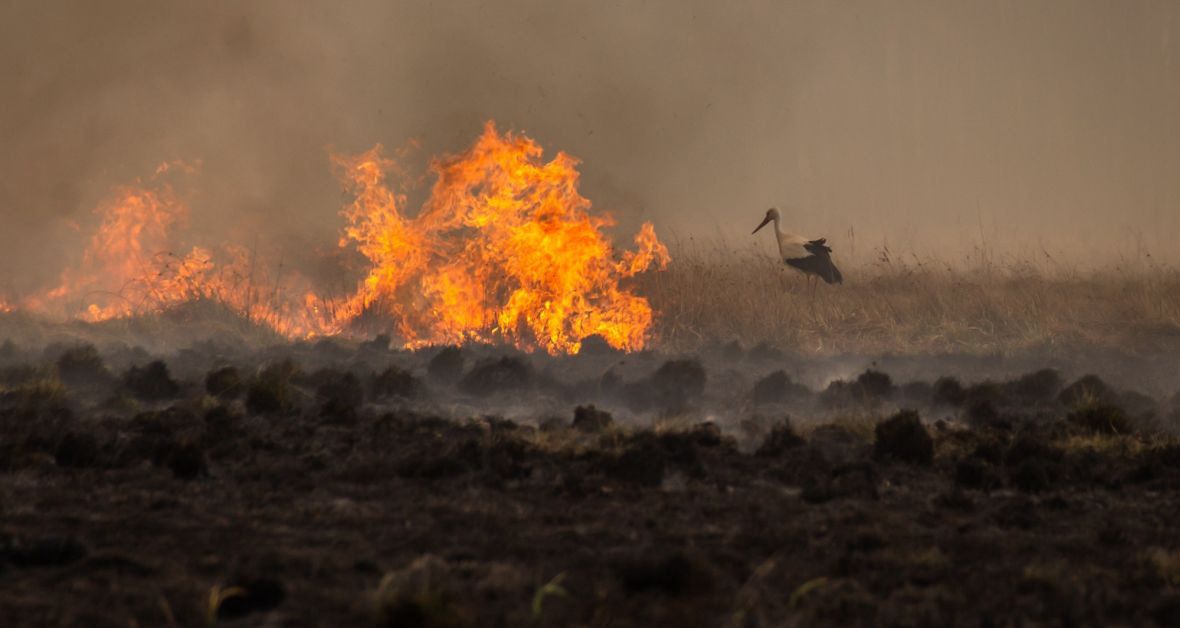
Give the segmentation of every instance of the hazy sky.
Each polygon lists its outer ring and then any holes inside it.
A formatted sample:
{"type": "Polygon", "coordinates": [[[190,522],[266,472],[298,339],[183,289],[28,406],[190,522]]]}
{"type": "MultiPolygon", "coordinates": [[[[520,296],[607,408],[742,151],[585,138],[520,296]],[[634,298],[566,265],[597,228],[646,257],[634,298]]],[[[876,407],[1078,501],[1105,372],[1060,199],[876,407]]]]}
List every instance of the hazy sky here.
{"type": "Polygon", "coordinates": [[[1180,261],[1174,242],[1180,235],[1180,2],[1114,0],[903,2],[662,1],[230,2],[164,3],[153,0],[47,2],[5,0],[0,9],[0,259],[9,285],[57,275],[63,260],[78,253],[80,236],[69,224],[92,222],[91,208],[114,186],[148,174],[164,159],[201,160],[202,172],[194,182],[194,238],[259,238],[298,250],[335,245],[342,197],[326,158],[328,146],[348,152],[421,140],[420,158],[469,146],[486,119],[529,134],[550,152],[561,149],[583,159],[583,195],[620,217],[620,235],[651,219],[660,233],[701,238],[723,233],[742,246],[770,247],[769,239],[747,237],[768,205],[783,206],[792,225],[807,235],[827,235],[841,255],[866,257],[876,245],[960,257],[982,240],[996,251],[1031,252],[1041,245],[1068,256],[1134,254],[1137,243],[1158,256],[1180,261]]]}

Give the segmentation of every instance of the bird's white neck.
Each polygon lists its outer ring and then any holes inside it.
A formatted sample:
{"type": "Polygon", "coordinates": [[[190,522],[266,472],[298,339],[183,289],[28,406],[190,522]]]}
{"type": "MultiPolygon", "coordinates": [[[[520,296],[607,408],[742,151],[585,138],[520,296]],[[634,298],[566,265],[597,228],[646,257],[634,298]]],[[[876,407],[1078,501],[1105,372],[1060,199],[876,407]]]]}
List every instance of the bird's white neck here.
{"type": "Polygon", "coordinates": [[[785,259],[787,255],[786,247],[783,245],[790,239],[790,234],[785,233],[781,228],[781,218],[777,215],[773,217],[773,226],[775,235],[776,243],[780,252],[780,257],[785,259]]]}

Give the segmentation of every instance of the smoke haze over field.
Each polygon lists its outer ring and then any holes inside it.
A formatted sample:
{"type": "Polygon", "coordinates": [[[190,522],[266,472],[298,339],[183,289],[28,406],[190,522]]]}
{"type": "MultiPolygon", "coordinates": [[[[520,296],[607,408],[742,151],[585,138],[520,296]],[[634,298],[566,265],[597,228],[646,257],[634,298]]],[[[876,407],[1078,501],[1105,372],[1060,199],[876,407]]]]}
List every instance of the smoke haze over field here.
{"type": "Polygon", "coordinates": [[[839,254],[852,255],[849,228],[854,228],[857,256],[878,244],[958,258],[981,241],[997,251],[1029,254],[1044,246],[1071,263],[1093,249],[1106,262],[1147,249],[1158,259],[1180,261],[1170,244],[1180,235],[1180,62],[1180,5],[1170,1],[1117,3],[1104,1],[908,3],[654,2],[229,2],[170,4],[144,0],[8,3],[0,11],[0,174],[0,290],[50,281],[80,248],[77,227],[112,186],[146,176],[165,159],[202,163],[192,183],[194,239],[253,241],[291,251],[332,250],[339,230],[341,197],[326,151],[360,152],[378,142],[394,147],[420,140],[412,159],[420,171],[428,156],[469,147],[487,119],[583,160],[583,193],[600,208],[614,211],[627,238],[641,220],[652,220],[661,234],[725,236],[750,247],[771,245],[746,236],[767,206],[777,203],[801,232],[831,237],[839,254]]]}

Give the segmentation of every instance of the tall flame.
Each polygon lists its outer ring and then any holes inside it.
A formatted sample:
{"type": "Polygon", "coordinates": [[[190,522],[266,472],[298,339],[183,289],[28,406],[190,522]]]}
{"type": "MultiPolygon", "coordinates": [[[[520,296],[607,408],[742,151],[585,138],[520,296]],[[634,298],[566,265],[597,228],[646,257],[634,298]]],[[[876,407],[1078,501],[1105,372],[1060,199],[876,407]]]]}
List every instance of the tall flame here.
{"type": "Polygon", "coordinates": [[[415,219],[404,216],[399,206],[405,201],[390,189],[386,175],[394,168],[379,146],[355,157],[333,157],[342,180],[355,199],[342,213],[348,221],[341,244],[355,246],[372,264],[368,275],[342,312],[348,318],[373,305],[392,313],[409,345],[506,339],[526,348],[540,347],[551,353],[576,353],[587,336],[600,335],[612,346],[624,350],[642,349],[653,316],[648,301],[619,287],[619,282],[654,265],[665,267],[670,256],[647,223],[634,240],[638,248],[615,261],[612,246],[601,230],[613,224],[609,217],[591,215],[591,203],[578,193],[577,160],[562,152],[544,163],[540,146],[523,135],[499,134],[490,121],[475,145],[466,152],[434,161],[431,168],[437,178],[430,197],[415,219]]]}
{"type": "Polygon", "coordinates": [[[392,326],[408,347],[472,341],[508,341],[522,348],[540,348],[552,353],[577,353],[586,337],[598,335],[615,348],[631,351],[643,348],[654,316],[648,301],[620,286],[620,282],[652,267],[665,268],[670,256],[647,222],[634,238],[636,248],[617,257],[602,229],[614,225],[610,217],[591,214],[591,203],[578,193],[577,160],[562,152],[546,163],[540,146],[523,135],[500,134],[490,121],[475,145],[463,153],[438,159],[430,165],[436,179],[429,197],[414,217],[404,214],[405,197],[393,191],[390,178],[401,173],[379,145],[357,156],[332,156],[336,172],[353,199],[341,212],[346,222],[338,245],[356,250],[369,264],[354,293],[342,298],[318,295],[306,279],[287,277],[287,290],[264,292],[260,286],[279,284],[258,276],[255,255],[236,245],[215,250],[194,246],[181,256],[170,251],[184,249],[174,233],[187,221],[188,209],[165,177],[179,164],[165,164],[151,180],[120,188],[96,210],[102,218],[77,267],[66,269],[57,288],[21,301],[21,308],[44,312],[56,312],[95,321],[159,311],[193,300],[212,300],[290,337],[346,333],[367,316],[392,326]]]}

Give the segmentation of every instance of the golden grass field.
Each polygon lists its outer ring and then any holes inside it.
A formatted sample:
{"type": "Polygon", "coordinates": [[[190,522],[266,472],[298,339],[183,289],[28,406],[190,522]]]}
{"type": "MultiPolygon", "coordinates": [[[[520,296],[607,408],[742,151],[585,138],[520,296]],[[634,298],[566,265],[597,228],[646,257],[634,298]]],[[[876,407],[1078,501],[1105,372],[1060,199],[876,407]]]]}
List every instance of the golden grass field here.
{"type": "MultiPolygon", "coordinates": [[[[817,284],[813,294],[802,274],[784,265],[774,254],[760,247],[672,240],[671,261],[664,271],[650,271],[633,278],[626,287],[649,300],[655,314],[649,347],[663,352],[691,352],[736,341],[747,349],[765,343],[778,349],[822,356],[846,353],[913,355],[935,353],[1014,354],[1085,348],[1115,349],[1146,354],[1180,351],[1180,268],[1138,260],[1084,270],[1028,260],[994,261],[984,255],[957,262],[896,256],[880,249],[870,257],[845,261],[837,256],[846,281],[841,285],[817,284]]],[[[185,338],[234,338],[256,347],[280,342],[283,337],[212,302],[193,302],[171,311],[108,321],[95,325],[75,321],[50,325],[38,317],[17,312],[0,316],[0,338],[17,338],[30,345],[81,336],[98,343],[109,341],[139,342],[151,347],[159,338],[171,338],[179,325],[185,338]]],[[[367,338],[387,329],[379,318],[353,330],[357,338],[367,338]]]]}
{"type": "Polygon", "coordinates": [[[807,353],[1015,353],[1065,346],[1116,347],[1132,351],[1161,351],[1180,346],[1180,269],[1140,261],[1084,271],[1028,261],[951,263],[913,258],[904,262],[884,251],[877,251],[876,259],[844,267],[844,285],[818,285],[812,298],[804,276],[783,264],[776,256],[753,249],[737,250],[724,244],[705,245],[673,242],[672,261],[665,272],[649,272],[639,279],[635,289],[649,299],[657,314],[655,345],[667,350],[691,350],[708,343],[737,341],[748,348],[764,341],[779,348],[807,353]]]}

